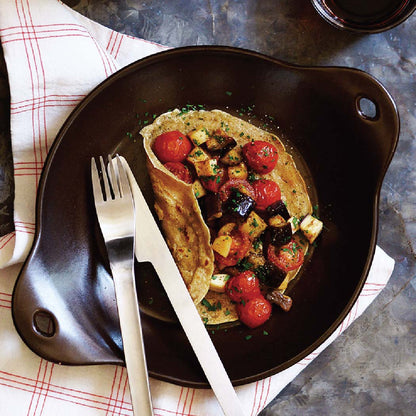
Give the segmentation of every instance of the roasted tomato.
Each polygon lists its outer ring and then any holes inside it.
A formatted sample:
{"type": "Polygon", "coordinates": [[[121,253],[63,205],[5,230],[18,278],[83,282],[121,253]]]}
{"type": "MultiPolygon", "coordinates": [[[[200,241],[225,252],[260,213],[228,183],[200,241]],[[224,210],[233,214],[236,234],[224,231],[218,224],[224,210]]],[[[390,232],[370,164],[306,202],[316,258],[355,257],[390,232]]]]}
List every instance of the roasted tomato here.
{"type": "Polygon", "coordinates": [[[164,164],[164,166],[177,177],[181,180],[189,184],[193,182],[191,173],[187,166],[180,162],[168,162],[164,164]]]}
{"type": "Polygon", "coordinates": [[[255,190],[251,184],[247,181],[243,179],[230,179],[222,185],[219,191],[219,195],[222,202],[226,201],[229,197],[233,188],[249,196],[254,200],[256,200],[255,190]]]}
{"type": "Polygon", "coordinates": [[[202,184],[204,188],[211,192],[218,193],[222,185],[226,182],[227,178],[227,173],[225,169],[221,167],[220,167],[216,170],[216,174],[211,176],[201,176],[200,179],[202,184]]]}
{"type": "Polygon", "coordinates": [[[267,253],[268,260],[282,271],[287,272],[296,269],[302,265],[304,260],[304,254],[303,249],[297,242],[292,239],[290,242],[278,248],[270,244],[268,248],[267,253]]]}
{"type": "Polygon", "coordinates": [[[248,165],[256,172],[260,174],[265,174],[271,172],[275,167],[277,163],[278,159],[278,153],[276,147],[270,143],[265,141],[253,141],[244,145],[242,151],[248,165]]]}
{"type": "Polygon", "coordinates": [[[258,296],[242,302],[237,305],[237,313],[241,321],[250,328],[254,328],[259,326],[265,323],[270,317],[272,311],[272,307],[270,302],[261,295],[258,296]]]}
{"type": "Polygon", "coordinates": [[[247,253],[250,248],[251,244],[250,240],[247,235],[243,233],[237,229],[233,229],[229,235],[232,237],[232,241],[230,251],[227,257],[224,257],[218,253],[214,251],[215,258],[218,265],[220,269],[225,267],[234,266],[241,260],[245,257],[247,253]]]}
{"type": "Polygon", "coordinates": [[[192,145],[191,141],[187,137],[187,136],[179,131],[172,131],[163,133],[156,138],[153,146],[153,150],[158,159],[163,163],[170,162],[180,162],[184,161],[186,157],[192,149],[192,145]]]}
{"type": "Polygon", "coordinates": [[[231,278],[227,283],[226,292],[231,300],[235,302],[239,302],[247,300],[251,298],[259,296],[261,294],[260,290],[259,281],[253,271],[247,270],[231,278]]]}
{"type": "Polygon", "coordinates": [[[261,211],[265,211],[267,207],[281,199],[281,192],[279,187],[276,182],[266,179],[260,179],[253,182],[253,187],[255,191],[256,208],[261,211]]]}

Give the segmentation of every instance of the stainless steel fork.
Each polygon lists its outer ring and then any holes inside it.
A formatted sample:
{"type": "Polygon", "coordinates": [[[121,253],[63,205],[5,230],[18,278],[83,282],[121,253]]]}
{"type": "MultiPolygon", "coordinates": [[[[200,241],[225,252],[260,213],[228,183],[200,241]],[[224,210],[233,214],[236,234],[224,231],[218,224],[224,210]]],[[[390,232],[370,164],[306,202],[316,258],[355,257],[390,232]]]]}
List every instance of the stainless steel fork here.
{"type": "Polygon", "coordinates": [[[102,156],[99,160],[100,171],[97,168],[97,164],[94,158],[91,159],[91,172],[94,198],[97,215],[106,246],[114,282],[118,310],[126,365],[134,415],[149,416],[153,414],[146,361],[145,356],[139,309],[136,293],[134,270],[135,220],[134,203],[128,179],[125,170],[119,157],[113,160],[109,155],[107,169],[102,156]]]}

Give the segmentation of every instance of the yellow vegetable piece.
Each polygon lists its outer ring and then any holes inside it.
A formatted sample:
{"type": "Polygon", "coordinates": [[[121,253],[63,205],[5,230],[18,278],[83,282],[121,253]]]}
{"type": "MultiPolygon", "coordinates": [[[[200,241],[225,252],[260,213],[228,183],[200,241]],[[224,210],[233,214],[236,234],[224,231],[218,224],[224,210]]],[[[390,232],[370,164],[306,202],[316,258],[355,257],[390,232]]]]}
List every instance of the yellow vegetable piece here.
{"type": "Polygon", "coordinates": [[[212,244],[212,249],[222,256],[227,257],[229,253],[231,248],[232,240],[231,236],[227,235],[221,235],[216,238],[212,244]]]}
{"type": "Polygon", "coordinates": [[[209,155],[200,148],[198,147],[194,147],[188,155],[187,158],[188,161],[194,164],[198,162],[202,162],[210,159],[209,155]]]}
{"type": "Polygon", "coordinates": [[[196,198],[201,198],[201,197],[206,195],[207,192],[206,191],[201,182],[198,179],[194,181],[192,185],[194,194],[196,198]]]}
{"type": "Polygon", "coordinates": [[[269,218],[268,223],[269,221],[269,225],[276,227],[282,226],[282,225],[286,224],[286,220],[280,215],[276,215],[274,216],[269,218]]]}
{"type": "Polygon", "coordinates": [[[238,146],[235,147],[228,152],[220,159],[222,163],[227,164],[225,165],[232,166],[237,165],[242,162],[242,155],[241,148],[238,146]]]}
{"type": "Polygon", "coordinates": [[[242,161],[241,163],[235,166],[232,166],[228,167],[228,175],[229,179],[243,179],[243,180],[247,179],[248,175],[248,170],[246,166],[242,161]]]}
{"type": "Polygon", "coordinates": [[[248,235],[251,240],[258,238],[267,227],[267,225],[263,219],[256,213],[253,210],[249,215],[244,223],[240,227],[240,231],[248,235]]]}
{"type": "Polygon", "coordinates": [[[223,226],[222,226],[218,232],[218,236],[229,235],[236,226],[236,224],[234,223],[228,223],[223,226]]]}
{"type": "Polygon", "coordinates": [[[218,293],[224,293],[226,288],[226,284],[230,277],[230,275],[226,274],[215,274],[211,277],[210,284],[210,290],[211,290],[218,293]]]}
{"type": "Polygon", "coordinates": [[[214,176],[218,173],[219,167],[216,159],[210,159],[203,161],[194,163],[195,168],[198,176],[214,176]]]}
{"type": "Polygon", "coordinates": [[[202,127],[200,128],[195,129],[188,133],[188,136],[191,140],[196,146],[199,146],[207,141],[210,137],[208,132],[206,128],[202,127]]]}

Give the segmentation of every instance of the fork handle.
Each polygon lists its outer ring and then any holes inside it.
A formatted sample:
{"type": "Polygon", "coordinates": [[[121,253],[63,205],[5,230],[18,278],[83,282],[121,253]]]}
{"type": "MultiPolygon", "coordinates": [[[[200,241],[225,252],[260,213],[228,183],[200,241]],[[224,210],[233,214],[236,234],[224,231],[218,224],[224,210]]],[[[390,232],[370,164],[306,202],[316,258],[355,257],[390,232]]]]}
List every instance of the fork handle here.
{"type": "Polygon", "coordinates": [[[150,393],[148,374],[144,351],[144,347],[141,323],[138,303],[136,295],[136,288],[133,267],[131,264],[117,264],[111,264],[111,268],[115,287],[115,291],[119,316],[125,359],[134,416],[154,416],[150,393]]]}

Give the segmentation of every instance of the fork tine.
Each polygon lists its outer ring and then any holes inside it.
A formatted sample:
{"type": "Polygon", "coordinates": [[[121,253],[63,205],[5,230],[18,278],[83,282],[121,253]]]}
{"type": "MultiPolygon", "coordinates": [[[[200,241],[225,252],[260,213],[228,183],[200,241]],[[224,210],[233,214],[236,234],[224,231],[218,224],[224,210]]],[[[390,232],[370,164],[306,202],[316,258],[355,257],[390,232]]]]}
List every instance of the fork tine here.
{"type": "Polygon", "coordinates": [[[94,156],[91,159],[91,173],[93,190],[94,200],[97,201],[103,201],[103,195],[100,182],[97,166],[94,156]]]}
{"type": "Polygon", "coordinates": [[[105,167],[104,161],[102,156],[99,157],[101,167],[102,175],[104,186],[104,200],[109,200],[111,199],[111,195],[110,186],[108,178],[107,171],[105,167]]]}
{"type": "Polygon", "coordinates": [[[122,196],[119,184],[119,175],[117,169],[114,169],[114,160],[110,157],[112,156],[108,155],[108,171],[110,183],[112,187],[115,199],[116,198],[118,198],[122,196]]]}
{"type": "Polygon", "coordinates": [[[117,157],[117,163],[119,175],[119,180],[121,195],[124,196],[131,194],[131,190],[130,185],[125,168],[124,167],[118,154],[117,157]]]}

